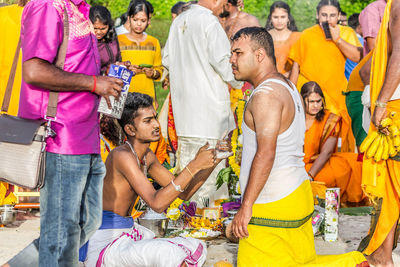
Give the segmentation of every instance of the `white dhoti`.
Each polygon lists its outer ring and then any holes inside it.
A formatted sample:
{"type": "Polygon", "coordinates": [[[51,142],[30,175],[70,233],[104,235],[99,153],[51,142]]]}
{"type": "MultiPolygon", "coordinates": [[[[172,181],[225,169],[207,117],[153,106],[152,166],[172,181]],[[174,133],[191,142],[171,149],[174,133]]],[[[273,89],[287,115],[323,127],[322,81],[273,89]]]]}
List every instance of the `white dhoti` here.
{"type": "MultiPolygon", "coordinates": [[[[195,157],[198,150],[208,142],[210,148],[214,148],[216,146],[218,139],[197,138],[193,137],[178,137],[178,148],[176,154],[176,162],[175,173],[180,173],[195,157]]],[[[214,201],[220,199],[224,199],[229,197],[227,185],[225,184],[220,187],[217,191],[216,188],[216,179],[218,174],[221,169],[225,168],[226,160],[223,160],[214,170],[204,184],[200,188],[192,197],[191,200],[196,202],[201,208],[205,199],[208,198],[210,206],[214,206],[214,201]]]]}

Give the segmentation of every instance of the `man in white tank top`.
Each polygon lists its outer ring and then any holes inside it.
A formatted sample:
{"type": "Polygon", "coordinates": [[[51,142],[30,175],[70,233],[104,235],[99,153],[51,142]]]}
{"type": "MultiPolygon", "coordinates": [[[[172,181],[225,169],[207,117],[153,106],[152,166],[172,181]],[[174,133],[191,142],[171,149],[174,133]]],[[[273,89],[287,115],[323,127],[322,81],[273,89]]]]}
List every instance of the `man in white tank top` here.
{"type": "Polygon", "coordinates": [[[339,260],[349,265],[329,265],[333,266],[354,266],[366,260],[361,253],[355,252],[348,254],[321,259],[315,252],[311,218],[314,208],[310,183],[304,167],[302,150],[304,141],[305,125],[304,109],[297,88],[277,72],[272,38],[265,28],[255,27],[250,27],[239,30],[232,39],[231,62],[235,79],[249,82],[255,88],[245,109],[242,127],[243,135],[243,147],[240,178],[240,185],[242,193],[242,204],[233,221],[232,231],[240,239],[238,255],[238,266],[296,266],[304,264],[318,264],[312,266],[326,266],[327,262],[331,263],[339,260]]]}

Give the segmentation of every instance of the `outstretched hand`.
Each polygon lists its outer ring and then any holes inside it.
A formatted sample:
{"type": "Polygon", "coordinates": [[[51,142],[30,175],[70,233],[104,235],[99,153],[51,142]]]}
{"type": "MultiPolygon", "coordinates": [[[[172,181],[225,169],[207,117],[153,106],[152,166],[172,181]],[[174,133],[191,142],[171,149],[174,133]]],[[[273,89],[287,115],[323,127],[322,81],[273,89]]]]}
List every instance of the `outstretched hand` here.
{"type": "Polygon", "coordinates": [[[234,234],[237,238],[245,238],[249,236],[249,234],[247,228],[248,225],[252,216],[252,210],[253,209],[242,206],[241,207],[235,216],[233,220],[232,226],[232,230],[234,234]]]}
{"type": "Polygon", "coordinates": [[[209,147],[209,143],[207,142],[204,146],[199,149],[194,160],[199,170],[207,169],[213,167],[216,161],[216,156],[215,149],[208,149],[209,147]]]}

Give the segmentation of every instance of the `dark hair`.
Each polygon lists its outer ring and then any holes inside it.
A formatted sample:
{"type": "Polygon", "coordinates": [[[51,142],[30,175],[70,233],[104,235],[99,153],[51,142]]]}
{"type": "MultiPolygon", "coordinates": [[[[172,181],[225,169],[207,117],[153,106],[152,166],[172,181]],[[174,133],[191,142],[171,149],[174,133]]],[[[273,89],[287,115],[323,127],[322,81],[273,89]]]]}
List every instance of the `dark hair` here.
{"type": "Polygon", "coordinates": [[[100,133],[105,137],[115,146],[117,146],[122,145],[125,137],[119,124],[116,119],[106,115],[102,114],[100,121],[100,133]]]}
{"type": "Polygon", "coordinates": [[[238,2],[238,0],[228,0],[227,2],[233,5],[233,6],[237,6],[238,2]]]}
{"type": "Polygon", "coordinates": [[[176,3],[172,6],[171,11],[172,14],[177,14],[178,16],[181,12],[182,14],[182,9],[186,4],[186,2],[180,1],[176,3]]]}
{"type": "Polygon", "coordinates": [[[154,11],[153,7],[148,1],[144,0],[134,0],[136,1],[131,1],[131,4],[128,10],[128,17],[132,17],[136,15],[136,14],[140,12],[144,12],[150,20],[151,15],[154,11]]]}
{"type": "Polygon", "coordinates": [[[321,122],[325,114],[325,98],[321,88],[318,83],[314,82],[315,81],[311,81],[306,83],[302,86],[300,93],[307,108],[308,108],[308,103],[306,103],[306,99],[313,93],[316,93],[322,97],[322,108],[316,115],[316,120],[321,122]]]}
{"type": "Polygon", "coordinates": [[[17,3],[18,6],[24,7],[29,1],[30,0],[18,0],[17,3]]]}
{"type": "Polygon", "coordinates": [[[342,10],[340,10],[340,15],[345,16],[347,16],[347,13],[342,10]]]}
{"type": "Polygon", "coordinates": [[[125,134],[126,134],[124,129],[125,125],[130,124],[134,125],[134,119],[137,117],[139,109],[153,106],[153,98],[148,95],[134,92],[134,93],[128,92],[122,115],[118,122],[120,125],[125,134]]]}
{"type": "Polygon", "coordinates": [[[257,49],[262,48],[266,51],[268,57],[273,61],[274,65],[276,65],[276,61],[274,49],[273,40],[271,36],[265,28],[261,27],[245,27],[238,31],[231,39],[232,43],[242,37],[249,37],[252,42],[255,45],[252,45],[253,51],[257,49]]]}
{"type": "Polygon", "coordinates": [[[320,9],[325,6],[333,6],[337,8],[339,13],[340,11],[341,13],[341,9],[340,4],[337,0],[321,0],[317,6],[317,13],[319,13],[320,9]]]}
{"type": "Polygon", "coordinates": [[[355,13],[351,15],[348,19],[348,25],[355,30],[356,30],[356,28],[360,25],[359,20],[359,13],[355,13]]]}
{"type": "Polygon", "coordinates": [[[270,12],[268,16],[267,22],[265,27],[268,31],[274,28],[273,27],[271,20],[272,13],[276,10],[274,9],[280,8],[285,9],[288,14],[288,20],[289,18],[288,24],[287,26],[289,30],[294,31],[298,31],[295,21],[290,11],[290,7],[286,2],[280,1],[275,1],[270,7],[270,12]]]}
{"type": "Polygon", "coordinates": [[[109,29],[107,33],[103,38],[102,41],[106,42],[107,43],[112,42],[116,37],[116,33],[114,27],[114,23],[111,17],[111,14],[109,10],[105,7],[100,5],[95,5],[97,6],[93,6],[90,8],[89,17],[90,19],[93,24],[97,21],[99,21],[110,28],[109,29]]]}

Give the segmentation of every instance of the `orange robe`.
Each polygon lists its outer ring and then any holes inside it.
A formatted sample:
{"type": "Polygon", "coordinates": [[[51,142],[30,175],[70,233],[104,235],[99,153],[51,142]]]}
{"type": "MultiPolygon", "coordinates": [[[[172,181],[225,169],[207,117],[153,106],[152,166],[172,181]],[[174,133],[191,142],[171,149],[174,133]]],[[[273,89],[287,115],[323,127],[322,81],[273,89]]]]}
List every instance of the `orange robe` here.
{"type": "MultiPolygon", "coordinates": [[[[350,118],[348,114],[345,101],[345,96],[341,93],[347,89],[347,80],[344,74],[346,58],[337,46],[333,41],[327,41],[323,31],[319,24],[307,29],[302,33],[300,39],[292,47],[289,55],[289,59],[299,64],[300,70],[297,86],[299,90],[306,82],[313,81],[317,82],[321,87],[324,93],[326,102],[326,108],[332,112],[341,116],[343,121],[340,136],[342,140],[341,152],[353,152],[355,149],[355,142],[351,127],[350,118]]],[[[339,25],[340,29],[340,35],[342,39],[349,43],[357,46],[361,46],[355,33],[351,28],[339,25]]]]}
{"type": "MultiPolygon", "coordinates": [[[[374,203],[375,213],[371,218],[371,224],[370,231],[367,237],[362,240],[359,248],[364,254],[369,255],[381,246],[394,225],[397,224],[397,231],[400,225],[398,223],[400,212],[400,162],[389,158],[388,160],[377,163],[372,159],[368,159],[364,156],[362,186],[365,192],[374,203]]],[[[372,62],[370,83],[371,105],[372,113],[375,107],[375,102],[380,92],[385,79],[388,60],[388,27],[391,9],[392,0],[388,0],[378,36],[372,62]]],[[[400,112],[400,100],[388,101],[387,109],[388,113],[392,111],[400,112]]],[[[397,247],[398,230],[394,241],[393,248],[397,247]]],[[[370,131],[375,129],[371,123],[370,131]]]]}
{"type": "Polygon", "coordinates": [[[288,57],[292,46],[297,42],[301,35],[301,32],[292,32],[288,39],[284,42],[278,41],[274,41],[275,56],[276,58],[276,64],[278,72],[282,73],[283,74],[291,70],[292,66],[292,62],[288,61],[288,57]]]}
{"type": "MultiPolygon", "coordinates": [[[[341,199],[341,203],[352,202],[360,202],[364,198],[361,186],[362,163],[357,161],[358,156],[356,153],[344,152],[335,152],[333,154],[314,178],[314,181],[323,182],[329,188],[336,187],[340,187],[341,199]]],[[[341,118],[338,116],[326,110],[325,115],[322,121],[315,120],[312,126],[307,130],[305,135],[304,152],[305,154],[304,161],[306,165],[306,170],[309,171],[312,166],[314,161],[318,158],[322,148],[328,138],[333,137],[338,137],[340,130],[341,118]]]]}

